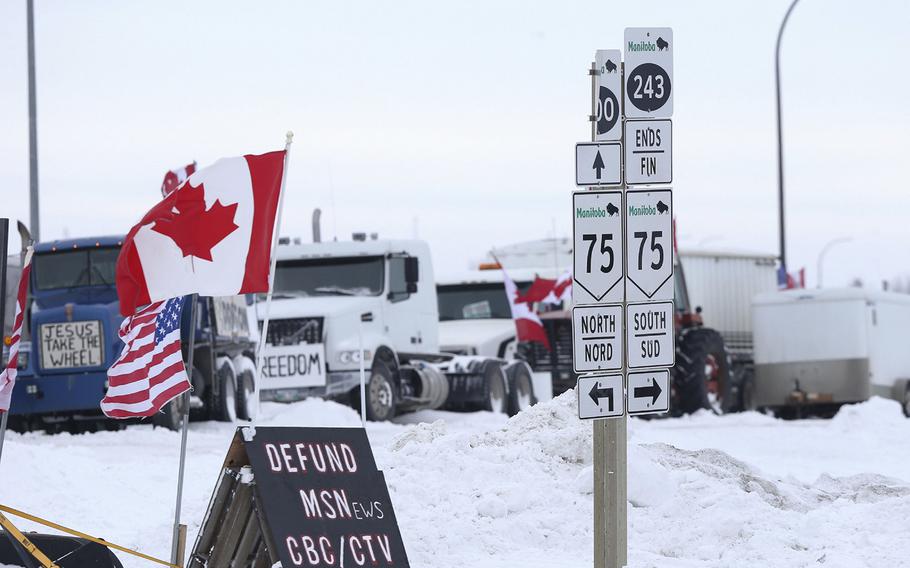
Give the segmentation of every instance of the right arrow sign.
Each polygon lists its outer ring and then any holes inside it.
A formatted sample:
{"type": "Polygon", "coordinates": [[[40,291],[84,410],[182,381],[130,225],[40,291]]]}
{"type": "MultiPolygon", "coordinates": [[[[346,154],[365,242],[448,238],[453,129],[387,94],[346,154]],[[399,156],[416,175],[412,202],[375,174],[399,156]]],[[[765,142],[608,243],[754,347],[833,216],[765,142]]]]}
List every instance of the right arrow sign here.
{"type": "Polygon", "coordinates": [[[665,369],[651,371],[633,372],[628,373],[628,395],[627,408],[630,415],[662,413],[669,412],[669,371],[665,369]]]}

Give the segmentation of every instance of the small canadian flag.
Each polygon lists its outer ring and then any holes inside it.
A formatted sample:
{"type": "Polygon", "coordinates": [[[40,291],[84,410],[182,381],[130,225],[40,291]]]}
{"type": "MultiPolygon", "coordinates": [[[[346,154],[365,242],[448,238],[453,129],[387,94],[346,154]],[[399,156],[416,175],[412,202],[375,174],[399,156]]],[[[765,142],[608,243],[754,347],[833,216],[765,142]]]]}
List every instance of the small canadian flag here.
{"type": "Polygon", "coordinates": [[[265,154],[221,159],[211,166],[194,172],[178,187],[147,212],[127,235],[117,261],[116,282],[122,316],[132,316],[138,308],[151,303],[194,293],[206,296],[226,296],[267,291],[273,233],[287,151],[277,151],[265,154]]]}
{"type": "Polygon", "coordinates": [[[543,344],[549,351],[551,348],[545,329],[539,316],[533,310],[531,304],[521,300],[518,288],[503,268],[503,276],[506,294],[509,299],[512,316],[515,323],[518,342],[537,342],[543,344]]]}

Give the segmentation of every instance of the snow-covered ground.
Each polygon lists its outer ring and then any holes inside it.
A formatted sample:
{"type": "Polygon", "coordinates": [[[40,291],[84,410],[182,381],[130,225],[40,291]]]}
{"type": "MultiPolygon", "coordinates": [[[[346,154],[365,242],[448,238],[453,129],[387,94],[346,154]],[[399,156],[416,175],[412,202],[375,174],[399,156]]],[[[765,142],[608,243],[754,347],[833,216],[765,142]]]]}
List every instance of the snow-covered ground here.
{"type": "MultiPolygon", "coordinates": [[[[910,566],[910,426],[896,403],[877,399],[844,409],[832,420],[781,421],[755,413],[718,417],[706,413],[682,419],[630,421],[630,566],[643,567],[890,567],[910,566]]],[[[509,420],[499,415],[423,412],[403,417],[394,424],[369,424],[368,429],[378,464],[385,472],[412,567],[419,568],[475,567],[574,568],[592,565],[592,471],[591,424],[578,421],[572,392],[509,420]]],[[[0,502],[163,558],[169,555],[179,435],[139,425],[123,431],[83,435],[8,434],[1,466],[0,502]]],[[[194,423],[190,429],[184,514],[193,541],[233,431],[232,424],[194,423]]],[[[350,408],[312,399],[291,405],[263,404],[264,425],[359,426],[359,418],[350,408]]],[[[126,567],[149,565],[121,554],[126,567]]]]}

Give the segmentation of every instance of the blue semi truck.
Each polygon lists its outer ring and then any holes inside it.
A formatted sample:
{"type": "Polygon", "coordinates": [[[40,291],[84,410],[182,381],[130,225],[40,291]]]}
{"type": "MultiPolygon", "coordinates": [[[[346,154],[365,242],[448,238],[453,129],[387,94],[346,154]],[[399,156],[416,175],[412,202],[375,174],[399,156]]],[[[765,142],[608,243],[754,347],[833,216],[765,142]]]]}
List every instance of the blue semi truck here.
{"type": "MultiPolygon", "coordinates": [[[[105,420],[98,405],[107,387],[106,371],[119,355],[123,346],[118,333],[122,320],[115,285],[115,268],[123,237],[109,236],[60,240],[35,244],[23,341],[20,351],[19,376],[11,401],[10,426],[18,430],[76,431],[101,428],[119,428],[124,423],[105,420]]],[[[184,361],[188,355],[187,337],[189,328],[196,332],[190,408],[192,418],[225,420],[252,419],[258,407],[254,399],[255,385],[254,343],[245,298],[239,297],[199,298],[196,311],[197,321],[191,327],[189,302],[184,310],[183,335],[184,361]]],[[[155,424],[174,429],[179,426],[183,410],[180,397],[170,403],[152,419],[155,424]]]]}

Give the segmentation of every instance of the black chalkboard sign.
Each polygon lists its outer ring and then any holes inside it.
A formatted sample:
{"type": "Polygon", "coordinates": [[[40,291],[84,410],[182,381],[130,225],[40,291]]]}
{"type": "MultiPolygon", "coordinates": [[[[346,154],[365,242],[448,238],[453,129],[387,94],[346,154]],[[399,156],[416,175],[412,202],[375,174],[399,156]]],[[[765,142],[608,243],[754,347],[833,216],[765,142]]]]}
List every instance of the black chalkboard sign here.
{"type": "Polygon", "coordinates": [[[257,565],[256,558],[280,560],[283,567],[302,566],[310,568],[366,566],[408,568],[409,564],[383,474],[377,468],[365,431],[357,428],[257,427],[239,428],[226,459],[222,480],[216,489],[192,556],[190,566],[211,566],[222,557],[257,565]],[[239,508],[243,510],[237,520],[232,520],[231,511],[239,508]],[[243,531],[231,530],[231,526],[246,527],[243,531]],[[221,550],[234,550],[225,557],[221,550]]]}

